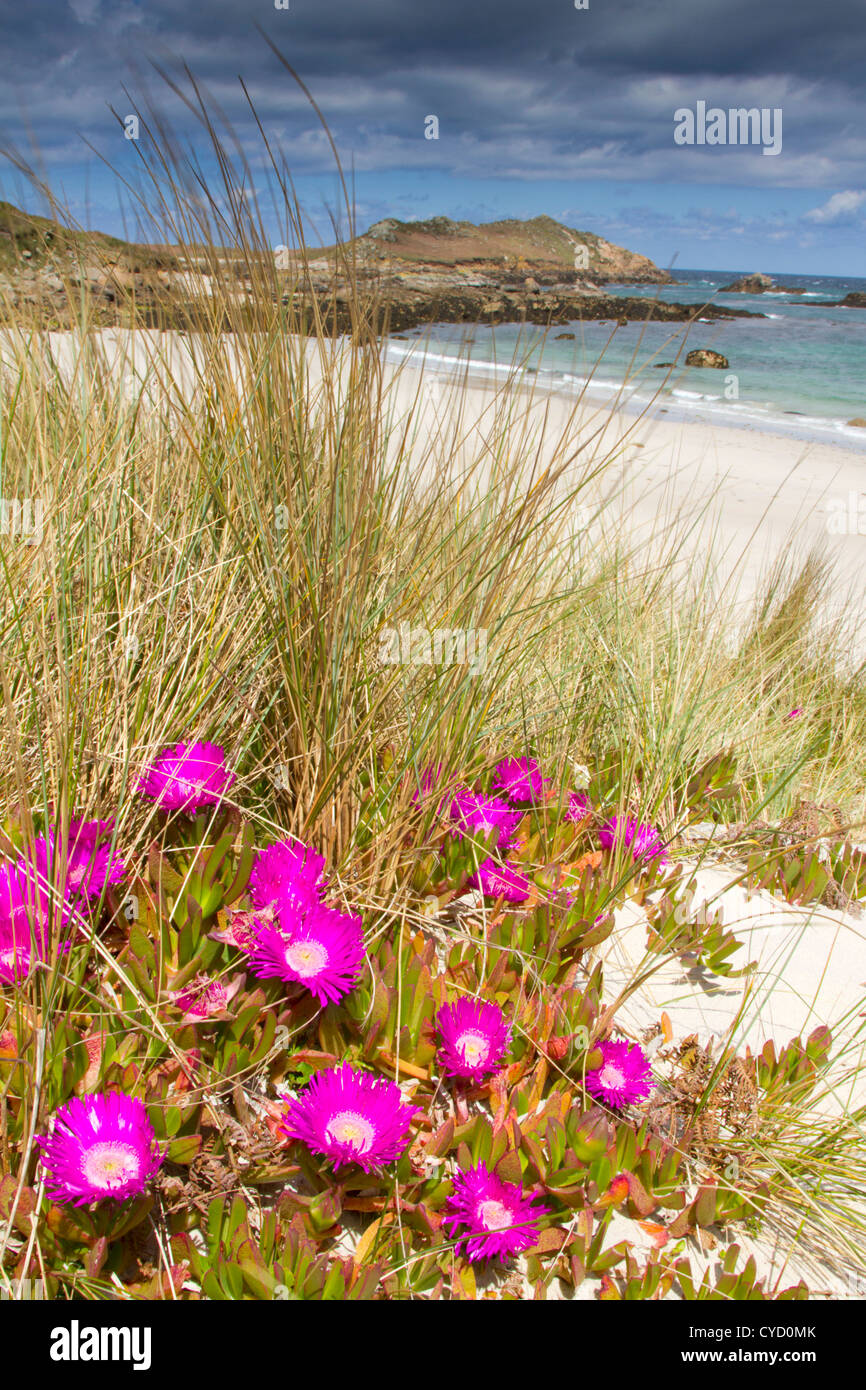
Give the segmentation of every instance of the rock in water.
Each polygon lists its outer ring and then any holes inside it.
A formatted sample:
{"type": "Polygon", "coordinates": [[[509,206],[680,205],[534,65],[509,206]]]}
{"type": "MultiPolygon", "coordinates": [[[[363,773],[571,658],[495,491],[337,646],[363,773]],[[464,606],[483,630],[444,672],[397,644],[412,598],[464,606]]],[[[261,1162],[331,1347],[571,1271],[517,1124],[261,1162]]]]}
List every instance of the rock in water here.
{"type": "Polygon", "coordinates": [[[728,285],[721,287],[719,293],[733,293],[760,294],[775,288],[773,278],[763,273],[756,272],[741,277],[728,285]]]}
{"type": "Polygon", "coordinates": [[[705,349],[697,349],[688,353],[685,360],[687,366],[694,366],[704,368],[728,368],[729,364],[728,359],[722,354],[713,350],[705,349]]]}

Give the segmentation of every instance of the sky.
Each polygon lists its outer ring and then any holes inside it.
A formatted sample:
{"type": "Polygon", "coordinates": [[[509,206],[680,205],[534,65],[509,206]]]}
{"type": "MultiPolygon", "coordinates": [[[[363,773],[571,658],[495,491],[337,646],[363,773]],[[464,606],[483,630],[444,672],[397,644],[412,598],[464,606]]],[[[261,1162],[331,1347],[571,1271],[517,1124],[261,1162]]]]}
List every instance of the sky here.
{"type": "Polygon", "coordinates": [[[358,231],[388,215],[406,220],[442,215],[476,222],[544,214],[649,256],[661,266],[866,276],[866,27],[861,0],[584,0],[453,0],[28,0],[0,0],[0,42],[4,71],[0,102],[0,196],[34,211],[44,210],[32,184],[16,166],[30,165],[83,226],[132,235],[133,194],[157,121],[165,124],[211,186],[215,170],[192,97],[191,78],[249,166],[246,193],[277,209],[267,225],[275,243],[285,239],[264,140],[284,158],[314,238],[332,242],[331,219],[345,232],[334,151],[314,109],[270,45],[282,52],[317,104],[350,182],[358,231]],[[710,138],[727,135],[727,112],[734,107],[764,110],[767,136],[759,143],[697,143],[700,109],[710,113],[710,138]],[[675,129],[688,134],[683,111],[695,113],[695,143],[677,143],[675,129]],[[139,113],[139,139],[126,139],[123,119],[139,113]]]}

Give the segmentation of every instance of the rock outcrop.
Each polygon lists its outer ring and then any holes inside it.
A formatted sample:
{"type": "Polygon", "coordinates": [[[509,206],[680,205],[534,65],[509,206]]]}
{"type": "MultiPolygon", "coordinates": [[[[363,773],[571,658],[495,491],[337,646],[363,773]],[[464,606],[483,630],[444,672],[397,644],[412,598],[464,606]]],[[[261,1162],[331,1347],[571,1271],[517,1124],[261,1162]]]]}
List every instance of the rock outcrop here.
{"type": "Polygon", "coordinates": [[[719,293],[731,293],[760,294],[776,288],[773,278],[763,273],[756,272],[740,277],[729,285],[721,286],[719,293]]]}
{"type": "Polygon", "coordinates": [[[806,293],[805,288],[784,286],[776,284],[771,277],[763,273],[756,272],[749,275],[742,276],[730,284],[720,288],[719,293],[741,293],[753,295],[771,292],[792,295],[801,295],[806,293]]]}
{"type": "Polygon", "coordinates": [[[701,368],[710,368],[723,369],[729,367],[728,359],[722,354],[714,350],[706,349],[698,349],[688,352],[685,361],[687,366],[693,366],[701,368]]]}

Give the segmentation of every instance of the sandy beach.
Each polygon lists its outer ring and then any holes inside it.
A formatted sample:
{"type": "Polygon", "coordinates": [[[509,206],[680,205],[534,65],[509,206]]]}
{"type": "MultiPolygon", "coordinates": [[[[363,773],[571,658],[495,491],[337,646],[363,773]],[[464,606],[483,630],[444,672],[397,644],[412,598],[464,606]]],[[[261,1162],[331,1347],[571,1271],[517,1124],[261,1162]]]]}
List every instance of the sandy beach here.
{"type": "Polygon", "coordinates": [[[539,475],[565,443],[574,461],[561,480],[565,490],[589,471],[592,460],[607,459],[602,477],[587,483],[575,516],[575,531],[593,545],[600,533],[625,534],[637,549],[651,548],[676,520],[693,535],[685,550],[702,562],[710,543],[719,578],[726,579],[737,569],[737,598],[746,602],[780,553],[806,554],[813,547],[835,566],[837,599],[860,606],[866,591],[866,454],[844,444],[815,443],[787,435],[699,420],[671,419],[649,410],[640,416],[615,401],[600,402],[538,387],[528,377],[505,388],[475,377],[433,375],[403,363],[398,369],[386,367],[400,416],[420,396],[422,417],[418,437],[443,429],[443,422],[460,412],[463,461],[476,455],[479,439],[488,439],[505,391],[511,400],[509,418],[515,437],[528,442],[527,477],[539,475]]]}
{"type": "MultiPolygon", "coordinates": [[[[421,480],[447,455],[455,478],[495,447],[513,451],[515,475],[530,488],[547,469],[566,463],[559,485],[564,493],[588,479],[573,512],[573,535],[589,545],[599,544],[601,535],[627,537],[632,548],[647,551],[673,526],[688,536],[683,553],[694,563],[704,563],[709,545],[720,581],[737,569],[737,598],[746,601],[781,553],[803,555],[813,547],[835,567],[837,600],[859,608],[866,593],[866,454],[844,444],[824,444],[752,429],[617,408],[616,400],[597,402],[537,386],[528,376],[497,385],[476,376],[424,372],[408,361],[383,364],[387,417],[394,431],[390,448],[402,447],[413,479],[421,480]]],[[[143,388],[155,406],[161,404],[154,382],[162,380],[166,397],[190,396],[207,380],[207,366],[192,334],[107,328],[91,336],[105,362],[131,400],[143,388]]],[[[74,356],[71,335],[50,332],[42,341],[68,380],[74,356]]],[[[313,392],[322,372],[313,341],[298,343],[313,392]]],[[[223,339],[228,361],[240,360],[230,336],[223,339]]]]}

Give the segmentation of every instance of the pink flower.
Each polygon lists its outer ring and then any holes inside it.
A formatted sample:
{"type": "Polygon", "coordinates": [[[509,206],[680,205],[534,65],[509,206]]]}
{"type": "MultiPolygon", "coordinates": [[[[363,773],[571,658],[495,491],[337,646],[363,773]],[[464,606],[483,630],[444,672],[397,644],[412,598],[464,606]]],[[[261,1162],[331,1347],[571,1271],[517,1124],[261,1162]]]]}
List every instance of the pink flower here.
{"type": "Polygon", "coordinates": [[[107,1198],[120,1201],[142,1192],[163,1161],[168,1147],[160,1148],[142,1101],[117,1092],[70,1099],[58,1110],[52,1134],[36,1138],[41,1150],[41,1164],[48,1177],[46,1189],[51,1200],[73,1203],[77,1206],[107,1198]]]}
{"type": "MultiPolygon", "coordinates": [[[[85,821],[71,818],[66,848],[65,870],[57,870],[58,887],[62,885],[68,898],[78,897],[99,898],[106,888],[115,885],[123,879],[127,870],[122,861],[112,856],[109,842],[115,822],[85,821]]],[[[45,884],[51,883],[54,866],[54,855],[61,843],[61,835],[55,827],[36,839],[31,850],[20,859],[19,864],[22,869],[32,867],[39,881],[45,884]]]]}
{"type": "Polygon", "coordinates": [[[803,714],[803,709],[800,707],[796,707],[789,712],[785,717],[787,719],[792,719],[798,717],[803,714]]]}
{"type": "Polygon", "coordinates": [[[29,930],[17,929],[8,921],[0,921],[0,981],[6,984],[15,985],[29,978],[34,969],[45,964],[47,953],[45,938],[37,934],[32,940],[29,930]]]}
{"type": "Polygon", "coordinates": [[[154,799],[157,805],[166,810],[184,810],[191,814],[202,806],[219,804],[228,789],[236,779],[226,768],[223,748],[207,743],[196,743],[188,746],[182,743],[164,751],[146,770],[137,787],[140,794],[154,799]]]}
{"type": "Polygon", "coordinates": [[[499,1006],[494,1003],[464,997],[450,1005],[443,1006],[437,1013],[437,1027],[442,1040],[438,1055],[443,1068],[449,1075],[471,1078],[477,1082],[487,1075],[502,1068],[504,1056],[510,1042],[510,1028],[499,1006]]]}
{"type": "Polygon", "coordinates": [[[628,1104],[645,1100],[653,1089],[651,1068],[640,1046],[623,1041],[609,1041],[598,1044],[603,1060],[600,1067],[586,1073],[585,1084],[590,1094],[616,1109],[628,1104]]]}
{"type": "MultiPolygon", "coordinates": [[[[33,970],[47,962],[52,934],[52,920],[57,917],[61,930],[69,923],[71,912],[70,904],[64,900],[55,909],[52,905],[50,890],[40,877],[32,863],[21,862],[15,865],[0,864],[0,980],[12,984],[28,978],[33,970]]],[[[60,948],[67,951],[68,944],[60,948]]]]}
{"type": "Polygon", "coordinates": [[[474,1167],[460,1172],[454,1178],[454,1190],[447,1203],[448,1214],[443,1218],[443,1227],[464,1228],[464,1233],[458,1242],[473,1263],[490,1257],[502,1259],[530,1249],[539,1239],[538,1219],[549,1209],[530,1198],[525,1197],[519,1185],[505,1183],[487,1169],[483,1162],[474,1167]]]}
{"type": "Polygon", "coordinates": [[[260,979],[275,978],[303,985],[315,995],[323,1007],[330,1002],[337,1002],[357,984],[364,958],[362,917],[342,913],[335,909],[317,905],[304,915],[296,917],[290,928],[286,930],[280,913],[280,929],[261,927],[254,933],[254,944],[248,959],[248,969],[260,979]]]}
{"type": "Polygon", "coordinates": [[[551,780],[543,778],[537,761],[527,757],[513,759],[505,759],[496,766],[494,773],[493,787],[503,792],[511,801],[521,803],[538,801],[542,798],[545,786],[551,780]]]}
{"type": "Polygon", "coordinates": [[[467,790],[459,793],[451,803],[450,814],[458,827],[453,833],[461,836],[485,838],[495,835],[498,848],[505,848],[509,844],[522,817],[522,812],[513,810],[502,798],[480,796],[467,790]]]}
{"type": "Polygon", "coordinates": [[[568,807],[563,818],[575,824],[580,824],[592,811],[592,805],[588,797],[581,791],[570,792],[568,807]]]}
{"type": "MultiPolygon", "coordinates": [[[[435,765],[428,765],[421,774],[418,785],[411,798],[412,804],[420,806],[433,794],[440,788],[443,781],[443,766],[441,762],[435,765]]],[[[447,802],[447,798],[439,807],[440,814],[447,802]]]]}
{"type": "Polygon", "coordinates": [[[473,875],[468,882],[468,886],[480,889],[485,895],[496,898],[501,897],[510,902],[519,903],[526,901],[530,894],[531,884],[529,878],[510,863],[498,864],[492,859],[486,859],[479,867],[477,874],[473,875]]]}
{"type": "Polygon", "coordinates": [[[278,842],[257,854],[247,889],[255,906],[261,908],[278,902],[287,904],[294,903],[299,907],[312,906],[325,886],[322,874],[326,860],[311,847],[300,842],[286,839],[278,842]]]}
{"type": "Polygon", "coordinates": [[[599,839],[602,846],[607,849],[611,849],[618,843],[631,848],[634,861],[642,859],[649,860],[657,858],[663,863],[667,857],[663,842],[654,827],[640,823],[633,819],[612,817],[599,832],[599,839]]]}
{"type": "Polygon", "coordinates": [[[339,1067],[315,1073],[300,1099],[289,1100],[280,1128],[287,1138],[299,1140],[338,1166],[357,1162],[366,1172],[398,1158],[407,1145],[410,1122],[420,1108],[404,1103],[400,1087],[384,1078],[358,1070],[346,1063],[339,1067]]]}
{"type": "Polygon", "coordinates": [[[184,990],[169,993],[170,999],[183,1015],[181,1023],[200,1023],[213,1018],[227,1018],[228,1005],[238,992],[243,981],[243,975],[239,974],[227,984],[219,980],[213,980],[205,974],[199,974],[184,990]]]}

